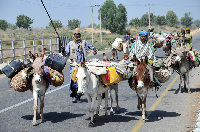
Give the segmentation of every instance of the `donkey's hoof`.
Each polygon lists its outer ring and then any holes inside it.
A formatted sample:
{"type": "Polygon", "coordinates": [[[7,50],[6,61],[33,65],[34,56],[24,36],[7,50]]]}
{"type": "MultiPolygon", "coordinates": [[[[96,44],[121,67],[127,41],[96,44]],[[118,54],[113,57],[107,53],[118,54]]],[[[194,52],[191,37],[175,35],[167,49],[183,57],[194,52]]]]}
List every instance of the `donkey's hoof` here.
{"type": "Polygon", "coordinates": [[[34,126],[37,126],[38,125],[37,122],[32,122],[33,127],[34,126]]]}
{"type": "Polygon", "coordinates": [[[191,91],[188,91],[188,94],[191,94],[191,91]]]}
{"type": "Polygon", "coordinates": [[[144,119],[142,119],[142,123],[146,123],[146,120],[144,119]]]}
{"type": "Polygon", "coordinates": [[[117,109],[116,114],[120,114],[120,110],[118,110],[117,109]]]}
{"type": "Polygon", "coordinates": [[[45,121],[45,119],[40,119],[40,123],[44,123],[45,121]]]}
{"type": "Polygon", "coordinates": [[[94,127],[94,122],[92,120],[88,125],[88,127],[94,127]]]}

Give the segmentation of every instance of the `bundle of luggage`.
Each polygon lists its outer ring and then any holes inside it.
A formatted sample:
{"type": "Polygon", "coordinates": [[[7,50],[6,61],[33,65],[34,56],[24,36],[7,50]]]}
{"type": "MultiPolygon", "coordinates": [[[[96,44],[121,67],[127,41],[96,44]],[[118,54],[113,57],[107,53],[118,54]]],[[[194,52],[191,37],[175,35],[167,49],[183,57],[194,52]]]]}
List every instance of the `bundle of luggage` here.
{"type": "MultiPolygon", "coordinates": [[[[87,67],[92,73],[97,75],[100,76],[101,76],[102,82],[104,85],[109,86],[107,85],[112,85],[118,83],[122,80],[122,74],[125,72],[124,69],[120,68],[118,64],[117,63],[113,63],[105,62],[97,60],[98,61],[89,61],[85,63],[87,67]]],[[[72,72],[71,76],[71,80],[77,82],[77,80],[76,75],[78,71],[76,67],[75,67],[73,71],[72,72]]],[[[80,65],[80,64],[81,63],[77,64],[80,65]]]]}
{"type": "MultiPolygon", "coordinates": [[[[2,71],[7,77],[11,79],[9,85],[10,83],[11,88],[12,88],[16,91],[20,92],[24,92],[30,89],[31,87],[31,82],[30,82],[33,76],[33,69],[31,66],[26,68],[25,68],[23,63],[21,61],[14,59],[11,62],[3,68],[2,71]]],[[[62,72],[63,68],[64,69],[66,62],[67,59],[64,57],[58,54],[51,54],[46,58],[45,63],[45,68],[49,70],[46,71],[45,69],[45,73],[48,74],[49,78],[50,84],[56,87],[62,85],[64,81],[64,76],[62,72]],[[46,73],[47,72],[49,73],[46,73]]]]}

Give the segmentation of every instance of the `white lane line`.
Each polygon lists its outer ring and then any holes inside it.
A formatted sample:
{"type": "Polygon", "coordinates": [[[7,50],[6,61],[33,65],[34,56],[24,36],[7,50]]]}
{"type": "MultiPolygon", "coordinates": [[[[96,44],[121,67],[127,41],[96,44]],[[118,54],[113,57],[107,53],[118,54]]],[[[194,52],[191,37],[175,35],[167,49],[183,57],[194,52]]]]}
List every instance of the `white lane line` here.
{"type": "MultiPolygon", "coordinates": [[[[0,113],[2,113],[16,107],[31,101],[33,100],[33,98],[29,98],[31,99],[28,99],[24,101],[14,105],[1,110],[0,109],[0,113]]],[[[59,90],[65,87],[69,86],[69,84],[67,84],[62,86],[61,86],[53,90],[46,92],[46,94],[44,95],[46,95],[59,90]]]]}

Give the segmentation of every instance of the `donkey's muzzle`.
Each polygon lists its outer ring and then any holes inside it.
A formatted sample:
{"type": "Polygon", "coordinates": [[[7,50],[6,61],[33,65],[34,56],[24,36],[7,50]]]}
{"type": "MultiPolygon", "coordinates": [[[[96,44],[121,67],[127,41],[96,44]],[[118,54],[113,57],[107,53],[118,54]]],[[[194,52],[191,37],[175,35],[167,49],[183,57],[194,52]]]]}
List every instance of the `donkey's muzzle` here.
{"type": "Polygon", "coordinates": [[[78,96],[83,96],[85,94],[82,92],[77,92],[78,96]]]}

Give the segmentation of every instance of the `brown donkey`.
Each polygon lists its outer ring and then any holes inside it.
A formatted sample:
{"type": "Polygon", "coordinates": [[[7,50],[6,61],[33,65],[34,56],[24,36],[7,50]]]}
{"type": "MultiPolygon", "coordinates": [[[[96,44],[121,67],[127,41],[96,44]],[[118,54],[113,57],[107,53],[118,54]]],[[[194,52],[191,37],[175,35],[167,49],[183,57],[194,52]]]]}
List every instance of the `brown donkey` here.
{"type": "Polygon", "coordinates": [[[148,69],[146,67],[148,63],[148,59],[149,58],[145,57],[145,60],[138,61],[140,60],[136,59],[137,64],[137,68],[133,71],[133,75],[129,78],[128,83],[129,81],[129,85],[131,88],[132,89],[136,91],[138,98],[138,108],[139,110],[141,106],[142,108],[142,121],[145,122],[146,116],[146,102],[147,94],[150,89],[152,89],[152,87],[150,85],[150,77],[148,69]]]}
{"type": "MultiPolygon", "coordinates": [[[[37,111],[38,105],[38,97],[40,100],[40,112],[41,122],[45,121],[44,120],[43,113],[44,101],[45,93],[49,86],[49,82],[46,76],[44,69],[43,56],[44,58],[45,49],[43,49],[43,51],[40,57],[36,57],[32,54],[33,59],[34,61],[32,65],[33,69],[33,77],[31,81],[31,90],[33,94],[34,102],[33,111],[34,109],[34,115],[32,124],[35,125],[33,126],[37,125],[37,123],[36,118],[38,114],[38,109],[37,111]]],[[[30,50],[29,52],[31,53],[30,50]]]]}

